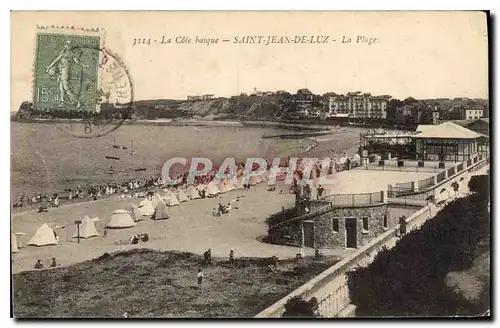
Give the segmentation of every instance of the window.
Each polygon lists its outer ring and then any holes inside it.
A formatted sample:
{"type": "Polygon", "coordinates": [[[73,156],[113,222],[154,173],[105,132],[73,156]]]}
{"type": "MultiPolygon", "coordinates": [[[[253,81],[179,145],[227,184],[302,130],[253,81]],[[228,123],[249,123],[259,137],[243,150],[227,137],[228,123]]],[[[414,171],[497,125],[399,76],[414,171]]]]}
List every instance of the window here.
{"type": "Polygon", "coordinates": [[[383,220],[383,227],[386,228],[388,227],[388,220],[387,215],[384,215],[383,220]]]}
{"type": "Polygon", "coordinates": [[[369,218],[365,217],[363,219],[362,217],[363,229],[364,231],[368,231],[369,230],[368,223],[368,219],[369,218]]]}
{"type": "Polygon", "coordinates": [[[333,218],[332,221],[332,228],[334,232],[339,232],[339,219],[337,218],[333,218]]]}

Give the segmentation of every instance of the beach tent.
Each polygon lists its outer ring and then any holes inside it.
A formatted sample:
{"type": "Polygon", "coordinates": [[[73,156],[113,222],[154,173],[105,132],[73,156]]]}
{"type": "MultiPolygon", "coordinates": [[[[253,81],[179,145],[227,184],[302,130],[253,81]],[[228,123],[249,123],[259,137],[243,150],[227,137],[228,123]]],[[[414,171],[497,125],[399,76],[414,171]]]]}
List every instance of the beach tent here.
{"type": "Polygon", "coordinates": [[[17,238],[16,234],[12,234],[11,245],[11,251],[12,253],[16,253],[20,251],[19,250],[17,244],[17,238]]]}
{"type": "Polygon", "coordinates": [[[179,202],[187,202],[189,199],[185,192],[181,189],[180,188],[177,194],[177,198],[179,202]]]}
{"type": "Polygon", "coordinates": [[[260,178],[259,180],[258,176],[250,176],[247,181],[248,181],[248,185],[249,183],[252,187],[253,186],[259,183],[260,182],[260,178]]]}
{"type": "MultiPolygon", "coordinates": [[[[94,221],[87,216],[85,216],[82,220],[82,222],[80,226],[79,234],[80,238],[88,238],[92,237],[97,236],[99,235],[97,231],[95,226],[94,221]]],[[[77,238],[78,236],[78,231],[75,231],[74,235],[73,233],[73,238],[77,238]]]]}
{"type": "Polygon", "coordinates": [[[170,216],[167,210],[166,204],[161,201],[156,205],[155,212],[152,218],[155,220],[161,220],[168,219],[170,216]]]}
{"type": "Polygon", "coordinates": [[[135,222],[143,220],[143,215],[141,211],[138,207],[138,206],[134,204],[131,209],[130,212],[131,213],[133,218],[135,222]]]}
{"type": "Polygon", "coordinates": [[[108,228],[127,228],[132,227],[136,225],[136,223],[133,219],[128,211],[121,209],[120,209],[113,211],[110,218],[106,226],[108,228]]]}
{"type": "Polygon", "coordinates": [[[220,193],[220,192],[217,187],[216,182],[212,181],[207,185],[207,196],[214,196],[220,193]]]}
{"type": "Polygon", "coordinates": [[[188,192],[189,196],[191,200],[196,199],[202,198],[201,197],[197,188],[193,187],[191,187],[188,192]]]}
{"type": "Polygon", "coordinates": [[[241,177],[235,177],[233,182],[233,186],[235,190],[242,189],[243,189],[243,176],[239,176],[241,177]]]}
{"type": "Polygon", "coordinates": [[[27,245],[37,246],[56,245],[57,241],[55,237],[54,230],[46,223],[44,223],[35,233],[33,237],[30,240],[27,245]]]}
{"type": "Polygon", "coordinates": [[[146,198],[140,202],[138,208],[142,216],[150,216],[154,214],[155,207],[154,209],[154,207],[152,201],[146,198]]]}
{"type": "Polygon", "coordinates": [[[180,204],[175,194],[171,193],[165,200],[165,204],[168,206],[176,206],[180,204]]]}
{"type": "MultiPolygon", "coordinates": [[[[155,208],[157,204],[161,201],[163,201],[162,197],[160,195],[156,194],[152,196],[152,204],[153,208],[155,208]]],[[[164,197],[168,197],[169,195],[169,193],[166,193],[168,194],[164,197]]]]}

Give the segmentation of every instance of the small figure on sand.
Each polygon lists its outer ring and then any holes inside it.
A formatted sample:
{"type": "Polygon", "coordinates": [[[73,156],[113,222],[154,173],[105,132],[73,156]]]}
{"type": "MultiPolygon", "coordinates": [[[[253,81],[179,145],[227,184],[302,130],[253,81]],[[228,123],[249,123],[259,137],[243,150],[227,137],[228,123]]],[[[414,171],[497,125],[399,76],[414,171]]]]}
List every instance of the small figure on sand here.
{"type": "Polygon", "coordinates": [[[36,269],[43,269],[44,267],[40,259],[38,259],[34,267],[36,269]]]}
{"type": "Polygon", "coordinates": [[[52,259],[51,267],[56,267],[57,265],[56,259],[54,256],[52,259]]]}
{"type": "Polygon", "coordinates": [[[204,276],[204,274],[201,268],[198,269],[197,278],[197,285],[198,289],[201,289],[204,276]]]}
{"type": "Polygon", "coordinates": [[[229,263],[232,268],[234,265],[234,249],[231,248],[229,254],[229,263]]]}

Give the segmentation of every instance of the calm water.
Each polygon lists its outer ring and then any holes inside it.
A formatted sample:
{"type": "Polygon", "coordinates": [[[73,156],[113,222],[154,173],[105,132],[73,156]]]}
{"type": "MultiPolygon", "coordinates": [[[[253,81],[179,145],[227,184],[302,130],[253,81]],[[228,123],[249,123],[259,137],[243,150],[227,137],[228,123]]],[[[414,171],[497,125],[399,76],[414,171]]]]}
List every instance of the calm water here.
{"type": "Polygon", "coordinates": [[[312,144],[310,140],[286,140],[262,139],[261,135],[282,132],[284,130],[262,128],[218,127],[186,127],[126,125],[105,136],[94,139],[83,139],[71,137],[52,124],[32,124],[11,122],[11,184],[13,200],[18,200],[21,195],[32,195],[36,193],[62,192],[66,188],[73,188],[79,185],[99,184],[105,182],[121,182],[129,179],[158,176],[165,161],[173,157],[209,157],[215,163],[219,163],[222,159],[232,156],[241,159],[252,156],[268,158],[276,156],[285,156],[299,152],[312,144]],[[116,139],[116,144],[126,146],[127,150],[117,149],[112,147],[116,139]],[[115,170],[114,176],[106,173],[111,164],[115,170]],[[106,155],[121,158],[117,161],[106,159],[106,155]],[[136,155],[130,155],[131,142],[136,155]],[[138,168],[146,168],[146,171],[134,172],[138,168]]]}

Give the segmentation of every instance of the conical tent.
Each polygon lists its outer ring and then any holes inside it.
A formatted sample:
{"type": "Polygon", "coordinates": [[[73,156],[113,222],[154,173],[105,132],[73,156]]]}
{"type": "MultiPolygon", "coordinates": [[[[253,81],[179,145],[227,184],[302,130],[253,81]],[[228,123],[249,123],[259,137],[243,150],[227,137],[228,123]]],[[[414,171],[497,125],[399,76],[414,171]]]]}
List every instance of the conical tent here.
{"type": "Polygon", "coordinates": [[[136,223],[132,218],[129,212],[125,210],[121,209],[117,210],[116,210],[112,213],[110,218],[106,226],[108,228],[127,228],[132,227],[136,225],[136,223]]]}
{"type": "Polygon", "coordinates": [[[166,205],[161,200],[157,205],[155,209],[155,213],[154,214],[153,219],[157,220],[161,220],[168,219],[170,216],[167,209],[166,205]]]}
{"type": "Polygon", "coordinates": [[[169,197],[166,198],[165,204],[168,206],[176,206],[180,204],[176,196],[172,193],[169,197]]]}
{"type": "Polygon", "coordinates": [[[187,202],[189,199],[185,192],[181,189],[179,189],[177,196],[179,202],[187,202]]]}
{"type": "MultiPolygon", "coordinates": [[[[94,221],[87,216],[86,216],[82,219],[82,223],[80,224],[79,233],[79,237],[82,238],[88,238],[92,237],[97,236],[99,235],[97,231],[95,226],[94,221]]],[[[78,230],[73,234],[73,238],[78,238],[78,230]]]]}
{"type": "Polygon", "coordinates": [[[259,183],[260,181],[258,177],[259,176],[250,176],[247,181],[249,182],[247,183],[253,186],[259,183]]]}
{"type": "Polygon", "coordinates": [[[189,190],[189,196],[191,200],[196,199],[202,198],[201,197],[198,190],[194,187],[191,187],[189,190]]]}
{"type": "Polygon", "coordinates": [[[213,196],[219,194],[220,192],[217,187],[216,183],[213,181],[207,185],[207,195],[209,196],[213,196]]]}
{"type": "Polygon", "coordinates": [[[30,240],[27,245],[37,246],[56,245],[57,245],[57,241],[54,234],[54,230],[46,223],[44,223],[35,233],[33,237],[30,240]]]}
{"type": "Polygon", "coordinates": [[[137,221],[143,220],[143,215],[138,206],[134,204],[131,209],[130,212],[131,213],[134,220],[134,221],[138,222],[137,221]]]}
{"type": "Polygon", "coordinates": [[[161,201],[162,201],[162,197],[160,195],[156,194],[157,195],[153,195],[152,200],[152,204],[153,208],[155,208],[157,204],[161,201]]]}
{"type": "Polygon", "coordinates": [[[14,234],[12,234],[11,248],[11,252],[14,253],[20,252],[19,251],[17,244],[17,236],[14,234]]]}
{"type": "Polygon", "coordinates": [[[142,215],[143,216],[150,216],[154,214],[154,211],[155,209],[153,205],[152,201],[147,198],[140,202],[140,203],[138,207],[140,212],[142,215]]]}

